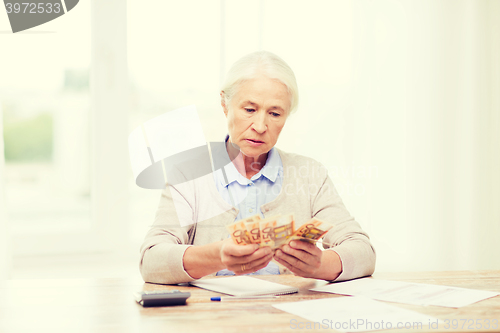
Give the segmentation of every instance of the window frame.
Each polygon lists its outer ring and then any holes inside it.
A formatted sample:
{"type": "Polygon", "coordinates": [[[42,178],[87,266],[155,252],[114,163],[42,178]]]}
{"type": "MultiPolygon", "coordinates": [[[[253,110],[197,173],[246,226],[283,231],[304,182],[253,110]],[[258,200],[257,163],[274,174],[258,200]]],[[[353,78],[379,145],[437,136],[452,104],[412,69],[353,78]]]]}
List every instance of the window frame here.
{"type": "MultiPolygon", "coordinates": [[[[120,0],[97,1],[91,0],[91,54],[90,77],[90,152],[91,174],[91,219],[89,228],[63,231],[31,232],[11,234],[10,241],[12,257],[19,256],[48,254],[106,252],[120,252],[130,243],[128,233],[128,210],[129,194],[127,181],[131,172],[129,166],[127,142],[128,138],[129,90],[127,59],[127,2],[120,0]]],[[[8,230],[8,217],[0,227],[8,230]]]]}

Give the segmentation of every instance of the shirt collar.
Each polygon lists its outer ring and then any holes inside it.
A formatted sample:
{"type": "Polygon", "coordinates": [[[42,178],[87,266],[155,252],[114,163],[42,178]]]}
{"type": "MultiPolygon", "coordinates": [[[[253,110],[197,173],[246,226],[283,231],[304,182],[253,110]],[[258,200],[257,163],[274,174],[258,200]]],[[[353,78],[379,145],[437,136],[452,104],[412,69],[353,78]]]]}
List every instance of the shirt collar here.
{"type": "Polygon", "coordinates": [[[255,175],[252,179],[255,177],[260,177],[259,174],[261,174],[274,183],[276,181],[279,172],[282,168],[281,164],[281,160],[279,154],[274,147],[269,151],[266,163],[263,168],[259,171],[259,173],[255,175]]]}
{"type": "MultiPolygon", "coordinates": [[[[262,169],[255,175],[249,180],[239,173],[233,163],[228,163],[224,168],[226,174],[227,180],[227,184],[225,179],[221,179],[222,185],[226,187],[233,182],[237,182],[241,185],[246,185],[258,179],[262,176],[266,177],[269,180],[274,183],[277,178],[279,173],[282,172],[282,166],[281,159],[278,153],[274,147],[268,152],[266,163],[262,169]]],[[[222,156],[218,157],[224,158],[226,160],[230,160],[226,149],[221,149],[219,152],[222,156]]],[[[225,141],[226,143],[229,137],[227,134],[225,141]]]]}

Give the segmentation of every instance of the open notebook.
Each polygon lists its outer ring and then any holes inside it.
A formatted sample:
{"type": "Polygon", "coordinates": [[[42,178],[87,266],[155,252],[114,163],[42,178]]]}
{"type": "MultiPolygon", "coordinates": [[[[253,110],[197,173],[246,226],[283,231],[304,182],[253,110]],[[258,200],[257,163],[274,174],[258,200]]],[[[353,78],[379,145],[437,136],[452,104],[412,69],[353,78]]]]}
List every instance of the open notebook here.
{"type": "Polygon", "coordinates": [[[267,281],[247,276],[233,276],[235,277],[230,277],[207,279],[203,279],[190,282],[191,285],[209,290],[234,296],[248,296],[271,295],[280,295],[298,292],[298,288],[267,281]]]}

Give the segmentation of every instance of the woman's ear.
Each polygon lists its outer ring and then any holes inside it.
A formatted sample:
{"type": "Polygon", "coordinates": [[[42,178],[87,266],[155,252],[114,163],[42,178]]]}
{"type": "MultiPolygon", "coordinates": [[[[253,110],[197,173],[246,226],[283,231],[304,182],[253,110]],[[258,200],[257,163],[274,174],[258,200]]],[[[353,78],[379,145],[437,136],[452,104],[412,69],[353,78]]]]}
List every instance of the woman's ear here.
{"type": "Polygon", "coordinates": [[[223,109],[225,116],[227,117],[228,114],[228,110],[226,104],[225,95],[224,91],[221,91],[220,93],[221,101],[221,105],[223,109]]]}

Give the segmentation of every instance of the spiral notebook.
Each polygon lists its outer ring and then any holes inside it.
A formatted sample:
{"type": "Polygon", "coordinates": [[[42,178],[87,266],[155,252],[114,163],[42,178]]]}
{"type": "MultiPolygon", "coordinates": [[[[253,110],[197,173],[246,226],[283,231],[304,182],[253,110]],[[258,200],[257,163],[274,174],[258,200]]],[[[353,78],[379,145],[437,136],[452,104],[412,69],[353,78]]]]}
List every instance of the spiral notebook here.
{"type": "Polygon", "coordinates": [[[221,293],[239,297],[246,296],[277,295],[288,294],[298,292],[298,288],[293,287],[259,279],[248,276],[236,276],[230,277],[197,280],[190,283],[191,285],[205,289],[221,293]]]}

